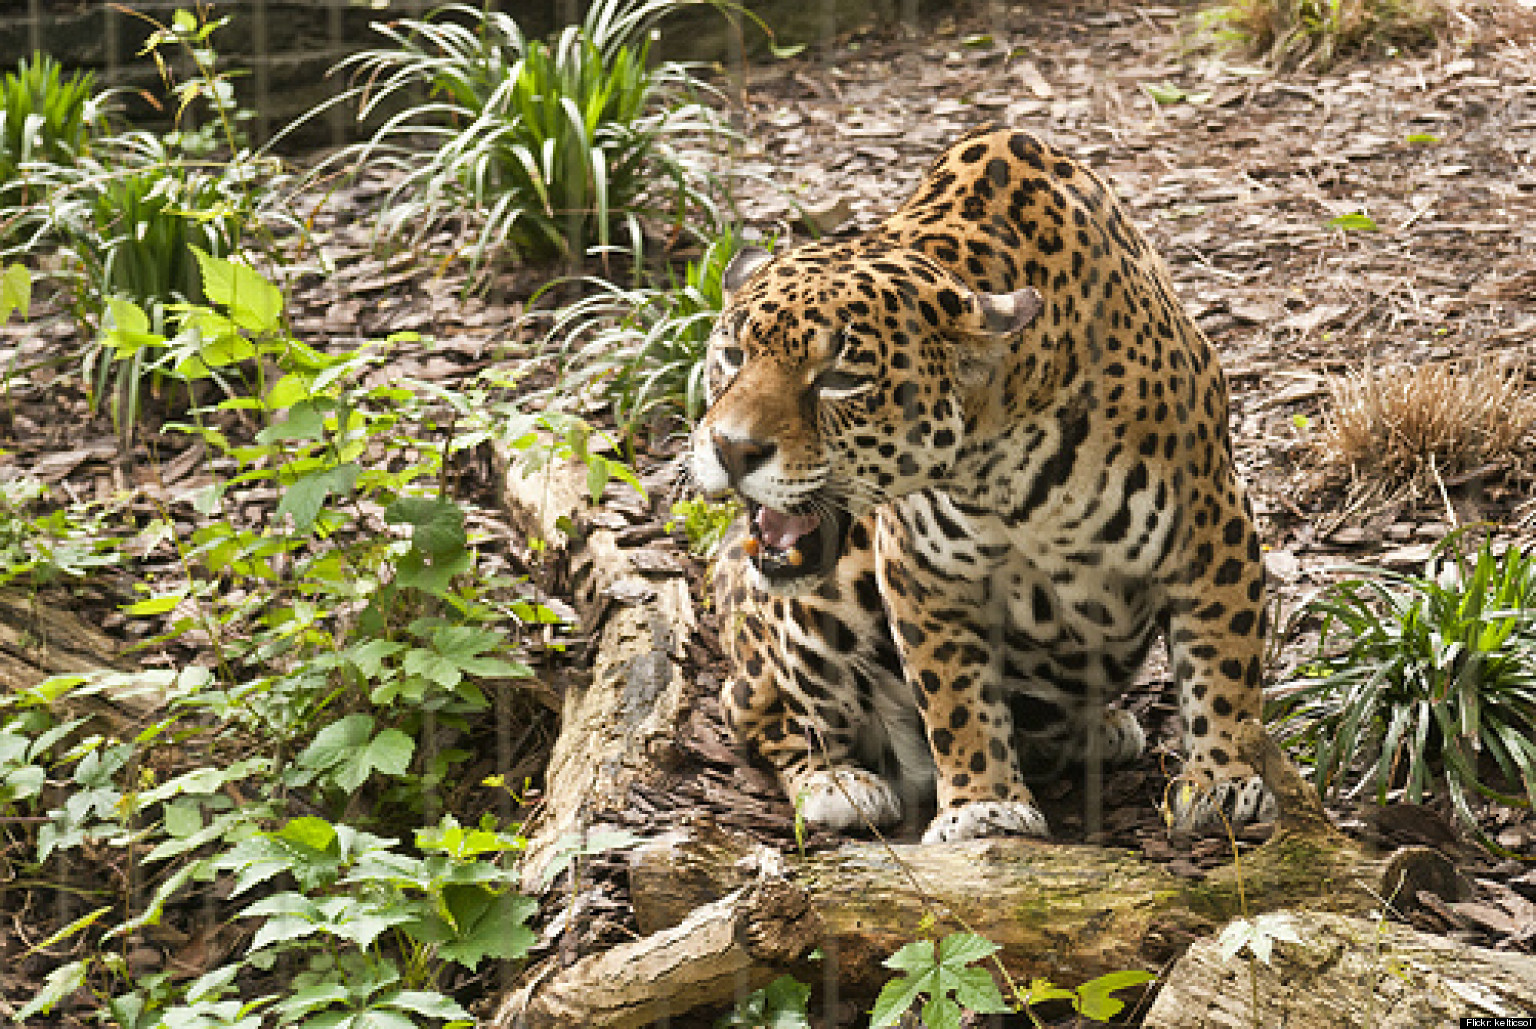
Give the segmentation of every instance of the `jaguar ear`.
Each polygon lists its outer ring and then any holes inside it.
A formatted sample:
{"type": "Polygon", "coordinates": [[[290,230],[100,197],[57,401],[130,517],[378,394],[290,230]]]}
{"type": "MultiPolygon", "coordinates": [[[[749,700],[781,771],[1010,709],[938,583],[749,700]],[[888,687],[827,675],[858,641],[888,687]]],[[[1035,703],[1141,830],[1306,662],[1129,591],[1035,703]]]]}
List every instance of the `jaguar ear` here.
{"type": "Polygon", "coordinates": [[[1010,293],[975,293],[970,296],[969,309],[963,312],[959,319],[962,342],[958,371],[961,386],[969,388],[981,386],[989,382],[1013,339],[1033,322],[1043,308],[1043,299],[1034,289],[1026,287],[1010,293]]]}
{"type": "Polygon", "coordinates": [[[770,252],[756,246],[748,246],[743,248],[734,255],[723,272],[722,283],[727,296],[737,291],[762,267],[771,261],[773,256],[770,252]]]}
{"type": "Polygon", "coordinates": [[[1043,306],[1043,301],[1039,293],[1032,288],[1026,287],[1013,292],[1001,294],[979,293],[973,296],[984,334],[1002,337],[1010,337],[1022,331],[1037,317],[1043,306]]]}

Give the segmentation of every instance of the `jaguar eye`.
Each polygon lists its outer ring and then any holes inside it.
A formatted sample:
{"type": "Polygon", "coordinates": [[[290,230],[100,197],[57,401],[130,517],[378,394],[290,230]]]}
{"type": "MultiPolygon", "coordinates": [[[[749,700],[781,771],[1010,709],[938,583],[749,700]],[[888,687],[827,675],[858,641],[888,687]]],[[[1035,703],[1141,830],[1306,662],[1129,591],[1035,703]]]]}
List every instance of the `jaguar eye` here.
{"type": "Polygon", "coordinates": [[[845,399],[864,392],[873,387],[873,381],[862,376],[833,368],[829,368],[818,375],[812,384],[821,398],[830,400],[845,399]]]}

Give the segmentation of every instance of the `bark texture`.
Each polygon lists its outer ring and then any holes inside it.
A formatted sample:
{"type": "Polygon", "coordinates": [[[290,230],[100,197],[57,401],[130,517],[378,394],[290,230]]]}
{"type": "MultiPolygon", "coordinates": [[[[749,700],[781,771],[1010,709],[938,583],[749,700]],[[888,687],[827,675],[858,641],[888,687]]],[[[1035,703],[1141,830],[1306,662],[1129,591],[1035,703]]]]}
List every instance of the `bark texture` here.
{"type": "Polygon", "coordinates": [[[1224,958],[1214,939],[1196,941],[1174,967],[1145,1020],[1148,1029],[1249,1029],[1253,1026],[1285,1026],[1289,1029],[1336,1029],[1370,1026],[1380,1029],[1411,1029],[1456,1025],[1459,1018],[1536,1014],[1536,957],[1464,945],[1395,923],[1314,911],[1287,912],[1287,921],[1303,942],[1277,942],[1267,965],[1245,954],[1224,958]]]}

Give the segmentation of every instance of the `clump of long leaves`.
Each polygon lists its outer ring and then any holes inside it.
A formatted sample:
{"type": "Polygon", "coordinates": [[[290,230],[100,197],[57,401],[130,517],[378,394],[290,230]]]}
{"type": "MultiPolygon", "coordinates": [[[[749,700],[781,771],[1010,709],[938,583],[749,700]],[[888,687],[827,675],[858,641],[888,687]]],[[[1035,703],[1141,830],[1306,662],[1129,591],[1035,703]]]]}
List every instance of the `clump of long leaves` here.
{"type": "Polygon", "coordinates": [[[14,188],[23,185],[21,167],[36,162],[71,163],[85,151],[94,131],[102,125],[101,98],[96,94],[94,72],[76,70],[66,76],[60,64],[51,56],[39,53],[18,62],[17,68],[0,79],[0,197],[4,197],[0,207],[8,208],[24,199],[14,188]]]}
{"type": "Polygon", "coordinates": [[[190,160],[153,134],[137,132],[102,139],[96,153],[51,176],[46,230],[65,252],[78,319],[93,331],[93,342],[82,351],[82,371],[96,401],[108,400],[121,429],[139,417],[141,385],[151,370],[145,350],[119,361],[103,342],[115,300],[128,300],[150,314],[153,328],[159,330],[170,305],[204,301],[193,247],[218,257],[234,254],[246,229],[257,219],[251,187],[255,166],[242,159],[208,165],[190,160]]]}
{"type": "Polygon", "coordinates": [[[1357,795],[1369,789],[1381,803],[1399,786],[1406,801],[1417,803],[1442,791],[1463,823],[1482,839],[1468,798],[1473,795],[1516,806],[1536,804],[1536,554],[1514,546],[1497,553],[1487,539],[1469,554],[1464,531],[1446,537],[1420,576],[1379,569],[1336,584],[1307,608],[1323,620],[1318,655],[1296,680],[1280,688],[1276,712],[1280,733],[1311,751],[1319,793],[1357,795]]]}
{"type": "Polygon", "coordinates": [[[550,336],[563,341],[569,353],[568,374],[562,377],[563,390],[597,388],[613,406],[616,421],[626,435],[633,436],[641,427],[676,415],[691,421],[701,414],[705,405],[703,360],[713,325],[724,304],[723,273],[743,244],[739,235],[731,230],[712,241],[697,260],[686,263],[680,276],[669,267],[665,287],[625,287],[596,275],[581,280],[596,291],[558,312],[550,336]]]}
{"type": "Polygon", "coordinates": [[[389,116],[371,139],[337,155],[341,162],[378,165],[400,175],[386,199],[381,230],[419,239],[473,210],[470,255],[475,266],[506,250],[533,259],[583,255],[591,245],[610,246],[616,229],[627,235],[631,251],[640,250],[643,219],[666,221],[674,235],[693,225],[717,225],[721,190],[713,169],[728,128],[701,98],[715,92],[682,63],[650,61],[651,32],[658,18],[686,4],[686,0],[595,0],[581,25],[569,25],[548,40],[529,40],[511,15],[452,4],[421,20],[405,19],[373,26],[393,44],[345,60],[364,84],[354,90],[363,119],[422,94],[427,97],[389,116]]]}

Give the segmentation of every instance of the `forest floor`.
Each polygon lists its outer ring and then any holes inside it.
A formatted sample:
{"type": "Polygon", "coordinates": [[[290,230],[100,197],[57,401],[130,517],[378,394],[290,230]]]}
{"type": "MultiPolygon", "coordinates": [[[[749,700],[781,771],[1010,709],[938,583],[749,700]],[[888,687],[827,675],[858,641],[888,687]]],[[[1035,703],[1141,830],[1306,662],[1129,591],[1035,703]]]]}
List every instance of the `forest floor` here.
{"type": "MultiPolygon", "coordinates": [[[[1251,487],[1275,595],[1285,616],[1350,563],[1417,569],[1453,525],[1491,520],[1512,541],[1536,536],[1536,465],[1510,461],[1445,471],[1443,487],[1370,495],[1323,471],[1318,449],[1332,376],[1392,364],[1453,360],[1504,363],[1523,376],[1536,327],[1536,38],[1485,25],[1477,38],[1453,48],[1342,65],[1326,74],[1278,74],[1188,49],[1188,9],[1114,5],[1029,5],[981,17],[848,32],[825,53],[751,67],[733,87],[745,101],[738,169],[776,187],[743,179],[743,221],[764,236],[799,242],[800,210],[839,235],[871,227],[913,188],[931,158],[963,131],[991,120],[1036,131],[1075,153],[1108,178],[1171,265],[1181,299],[1217,347],[1231,385],[1238,462],[1251,487]],[[1341,231],[1330,219],[1365,213],[1376,231],[1341,231]]],[[[320,252],[313,267],[292,269],[290,312],[299,339],[340,344],[414,328],[435,341],[395,359],[389,373],[454,385],[494,362],[539,360],[542,325],[524,306],[545,275],[518,269],[484,297],[462,297],[463,278],[416,254],[381,258],[369,246],[376,184],[341,191],[316,220],[320,252]]],[[[105,500],[129,488],[137,513],[149,518],[162,506],[190,524],[189,492],[211,481],[199,445],[173,434],[142,433],[133,460],[123,460],[110,420],[90,414],[78,378],[55,357],[81,343],[72,320],[45,305],[27,324],[0,330],[14,363],[0,420],[0,476],[32,473],[72,498],[105,500]]],[[[700,697],[686,746],[695,766],[636,798],[636,829],[668,822],[692,809],[788,843],[793,815],[767,776],[737,760],[723,735],[711,694],[723,672],[712,630],[691,644],[700,697]]],[[[1462,842],[1438,809],[1335,812],[1366,838],[1448,847],[1480,887],[1468,903],[1419,907],[1416,925],[1489,945],[1536,951],[1536,876],[1520,861],[1496,861],[1462,842]]],[[[1073,784],[1044,792],[1059,837],[1132,847],[1190,877],[1230,857],[1226,840],[1170,841],[1152,809],[1165,781],[1153,756],[1140,766],[1112,774],[1103,793],[1109,808],[1087,825],[1073,784]]],[[[132,594],[105,576],[51,596],[130,643],[158,629],[115,610],[132,594]]],[[[20,961],[24,937],[0,923],[0,995],[25,998],[46,969],[38,957],[20,961]]],[[[520,543],[496,506],[490,472],[481,470],[475,527],[508,544],[508,565],[521,570],[520,543]]],[[[1510,850],[1536,857],[1536,822],[1519,810],[1488,810],[1485,828],[1510,850]]],[[[1164,741],[1178,731],[1160,665],[1151,665],[1138,707],[1164,741]]],[[[623,886],[615,880],[611,910],[594,914],[588,943],[625,934],[623,886]]],[[[1305,632],[1280,639],[1272,673],[1279,677],[1311,653],[1305,632]]],[[[513,778],[537,776],[548,733],[529,742],[513,778]]],[[[174,574],[171,553],[147,553],[136,575],[174,574]]],[[[651,477],[680,444],[674,438],[640,459],[651,477]]],[[[169,664],[188,655],[162,647],[139,658],[169,664]]],[[[665,522],[668,490],[653,490],[654,521],[665,522]]],[[[685,555],[680,541],[662,537],[653,546],[685,555]]],[[[245,515],[259,525],[271,512],[255,507],[245,515]]],[[[159,959],[174,966],[179,957],[168,944],[159,959]]]]}

